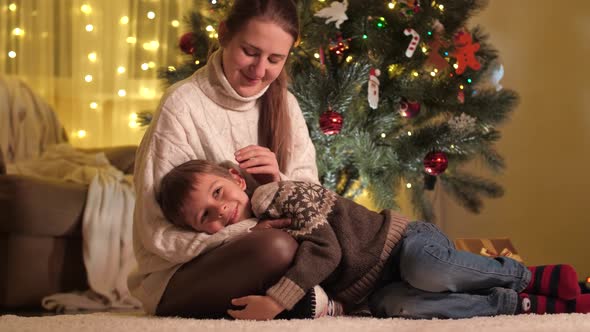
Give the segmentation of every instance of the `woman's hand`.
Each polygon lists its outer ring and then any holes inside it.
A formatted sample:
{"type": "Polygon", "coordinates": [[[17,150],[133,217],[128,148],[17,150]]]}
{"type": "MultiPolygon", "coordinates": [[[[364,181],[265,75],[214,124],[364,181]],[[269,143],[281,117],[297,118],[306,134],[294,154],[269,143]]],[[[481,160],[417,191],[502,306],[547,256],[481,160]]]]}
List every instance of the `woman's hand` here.
{"type": "Polygon", "coordinates": [[[250,145],[235,152],[235,158],[238,163],[240,168],[253,176],[255,180],[262,184],[266,184],[272,182],[280,181],[280,172],[278,162],[275,153],[268,148],[256,145],[250,145]]]}
{"type": "Polygon", "coordinates": [[[231,301],[234,306],[246,306],[240,310],[229,310],[227,311],[229,315],[236,319],[245,320],[271,320],[285,309],[273,299],[268,296],[261,296],[254,295],[233,299],[231,301]]]}

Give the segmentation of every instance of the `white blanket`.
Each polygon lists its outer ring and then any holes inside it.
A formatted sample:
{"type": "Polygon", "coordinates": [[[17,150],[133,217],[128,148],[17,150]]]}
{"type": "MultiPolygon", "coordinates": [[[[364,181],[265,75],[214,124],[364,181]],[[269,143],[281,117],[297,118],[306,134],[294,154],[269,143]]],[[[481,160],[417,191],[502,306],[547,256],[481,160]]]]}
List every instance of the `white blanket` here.
{"type": "Polygon", "coordinates": [[[140,307],[139,301],[130,295],[127,286],[127,277],[136,264],[132,246],[132,227],[135,196],[131,176],[126,176],[110,164],[104,153],[91,154],[78,151],[66,143],[50,147],[38,158],[23,162],[7,165],[8,173],[26,175],[74,182],[89,185],[89,189],[83,219],[83,254],[90,290],[82,293],[54,294],[43,299],[42,304],[46,309],[59,311],[86,310],[102,310],[140,307]]]}

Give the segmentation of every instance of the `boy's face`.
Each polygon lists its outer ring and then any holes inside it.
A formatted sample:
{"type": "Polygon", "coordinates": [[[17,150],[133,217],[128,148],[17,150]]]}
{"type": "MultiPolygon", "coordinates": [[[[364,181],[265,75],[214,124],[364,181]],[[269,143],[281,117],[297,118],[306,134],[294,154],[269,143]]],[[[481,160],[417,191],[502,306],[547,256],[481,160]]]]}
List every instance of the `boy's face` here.
{"type": "Polygon", "coordinates": [[[229,225],[242,221],[251,217],[252,213],[249,198],[244,190],[247,188],[244,180],[235,169],[230,169],[231,179],[211,174],[203,174],[197,175],[198,183],[190,193],[183,207],[183,214],[188,225],[197,231],[213,234],[219,231],[229,225]]]}

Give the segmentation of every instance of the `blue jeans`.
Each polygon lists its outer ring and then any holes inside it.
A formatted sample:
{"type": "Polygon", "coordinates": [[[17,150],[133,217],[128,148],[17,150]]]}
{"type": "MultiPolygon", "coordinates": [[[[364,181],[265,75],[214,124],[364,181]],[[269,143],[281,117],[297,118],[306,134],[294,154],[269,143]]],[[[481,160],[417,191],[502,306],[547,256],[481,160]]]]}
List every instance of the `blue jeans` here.
{"type": "Polygon", "coordinates": [[[377,317],[434,318],[465,318],[477,316],[490,316],[515,313],[518,301],[518,293],[525,289],[531,278],[531,273],[524,265],[512,259],[504,257],[490,258],[467,252],[456,250],[452,242],[434,224],[423,222],[414,222],[409,225],[406,233],[385,266],[382,279],[369,299],[369,306],[372,314],[377,317]]]}

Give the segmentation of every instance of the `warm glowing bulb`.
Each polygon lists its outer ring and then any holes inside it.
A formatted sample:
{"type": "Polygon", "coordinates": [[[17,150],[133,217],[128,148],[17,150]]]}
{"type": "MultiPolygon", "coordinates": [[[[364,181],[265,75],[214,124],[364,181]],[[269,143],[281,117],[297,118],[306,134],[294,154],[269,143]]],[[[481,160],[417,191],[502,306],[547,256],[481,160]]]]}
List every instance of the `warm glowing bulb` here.
{"type": "Polygon", "coordinates": [[[433,77],[435,77],[436,76],[436,72],[433,71],[429,74],[433,77]]]}
{"type": "Polygon", "coordinates": [[[126,24],[130,23],[129,22],[129,18],[128,16],[124,16],[120,18],[120,23],[125,25],[126,24]]]}
{"type": "Polygon", "coordinates": [[[420,74],[416,71],[413,71],[412,74],[414,77],[418,77],[419,75],[420,74]]]}
{"type": "Polygon", "coordinates": [[[89,105],[90,108],[94,110],[96,110],[98,107],[98,103],[96,102],[91,102],[89,105]]]}
{"type": "Polygon", "coordinates": [[[458,64],[455,63],[453,66],[456,70],[458,68],[458,64]]]}
{"type": "Polygon", "coordinates": [[[200,64],[200,60],[195,60],[195,64],[198,65],[200,64]]]}
{"type": "Polygon", "coordinates": [[[451,145],[450,147],[451,149],[455,149],[455,145],[451,145]]]}
{"type": "Polygon", "coordinates": [[[10,5],[9,3],[8,9],[13,12],[17,10],[17,5],[13,3],[11,3],[10,5]]]}
{"type": "Polygon", "coordinates": [[[319,59],[320,58],[320,54],[318,53],[314,53],[314,58],[319,59]]]}
{"type": "Polygon", "coordinates": [[[89,74],[85,76],[84,79],[85,81],[89,83],[90,82],[92,82],[93,78],[93,76],[89,74]]]}
{"type": "Polygon", "coordinates": [[[85,28],[86,30],[86,31],[90,32],[94,30],[94,28],[92,24],[88,24],[88,26],[87,24],[85,28]]]}
{"type": "Polygon", "coordinates": [[[156,65],[155,62],[151,61],[148,63],[149,68],[155,68],[156,65]]]}
{"type": "Polygon", "coordinates": [[[412,136],[412,132],[410,131],[407,132],[408,136],[412,136]]]}
{"type": "Polygon", "coordinates": [[[172,28],[173,27],[179,27],[180,23],[178,20],[175,20],[171,21],[172,28]]]}
{"type": "Polygon", "coordinates": [[[385,133],[381,133],[381,138],[386,138],[386,134],[385,133]]]}
{"type": "Polygon", "coordinates": [[[87,132],[84,130],[79,130],[76,132],[76,136],[79,138],[83,138],[87,136],[87,132]]]}
{"type": "Polygon", "coordinates": [[[148,63],[144,63],[141,65],[141,69],[145,71],[149,69],[149,67],[148,63]]]}
{"type": "Polygon", "coordinates": [[[424,46],[422,48],[422,52],[425,53],[429,50],[424,46]]]}
{"type": "Polygon", "coordinates": [[[214,30],[213,26],[209,25],[206,27],[206,31],[210,32],[214,31],[214,30]]]}
{"type": "Polygon", "coordinates": [[[132,113],[129,115],[129,119],[132,120],[137,120],[138,118],[138,117],[137,113],[132,113]]]}
{"type": "Polygon", "coordinates": [[[353,57],[351,56],[349,56],[346,58],[346,62],[350,63],[353,59],[353,57]]]}
{"type": "Polygon", "coordinates": [[[15,51],[10,51],[9,50],[8,55],[10,58],[15,58],[17,54],[16,53],[15,51]]]}
{"type": "Polygon", "coordinates": [[[15,28],[14,30],[13,28],[12,34],[16,36],[23,36],[24,34],[24,30],[23,30],[19,28],[15,28]]]}
{"type": "Polygon", "coordinates": [[[124,66],[120,66],[117,68],[117,72],[120,74],[121,74],[125,73],[126,69],[124,66]]]}
{"type": "Polygon", "coordinates": [[[139,123],[138,125],[137,121],[132,120],[128,122],[130,123],[128,124],[130,128],[135,128],[139,127],[139,123]]]}
{"type": "Polygon", "coordinates": [[[147,14],[147,18],[151,20],[153,20],[156,16],[156,15],[153,11],[149,11],[147,14]]]}
{"type": "Polygon", "coordinates": [[[87,4],[83,4],[85,5],[82,5],[80,9],[83,13],[87,15],[91,13],[92,11],[92,7],[87,4]]]}
{"type": "Polygon", "coordinates": [[[440,4],[439,7],[439,8],[442,12],[444,9],[444,5],[440,4]]]}
{"type": "Polygon", "coordinates": [[[389,9],[394,9],[395,7],[395,3],[391,2],[388,4],[389,9]]]}
{"type": "Polygon", "coordinates": [[[465,86],[461,85],[458,87],[462,90],[465,88],[463,87],[465,86]]]}
{"type": "Polygon", "coordinates": [[[94,52],[90,53],[89,52],[88,57],[89,61],[94,62],[97,60],[97,54],[94,52]]]}
{"type": "Polygon", "coordinates": [[[132,44],[136,43],[137,40],[136,37],[133,37],[131,36],[126,38],[126,42],[132,44]]]}
{"type": "Polygon", "coordinates": [[[157,50],[159,47],[159,42],[155,40],[143,44],[143,48],[146,50],[157,50]]]}
{"type": "Polygon", "coordinates": [[[121,97],[127,96],[126,95],[126,90],[123,89],[119,89],[117,94],[121,97]]]}
{"type": "Polygon", "coordinates": [[[411,183],[407,183],[406,186],[408,189],[412,188],[412,184],[411,183]]]}
{"type": "Polygon", "coordinates": [[[168,66],[168,68],[167,68],[169,72],[173,72],[177,70],[176,69],[174,66],[168,66]]]}

